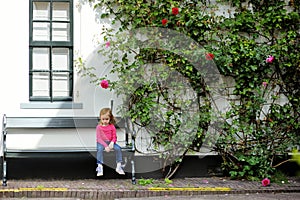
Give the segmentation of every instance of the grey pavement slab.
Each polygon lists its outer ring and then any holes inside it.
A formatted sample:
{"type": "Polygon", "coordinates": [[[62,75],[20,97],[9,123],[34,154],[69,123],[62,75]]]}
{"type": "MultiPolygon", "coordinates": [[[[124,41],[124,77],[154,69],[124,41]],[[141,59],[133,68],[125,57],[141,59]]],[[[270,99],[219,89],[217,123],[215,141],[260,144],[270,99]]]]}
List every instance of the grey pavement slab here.
{"type": "MultiPolygon", "coordinates": [[[[258,193],[254,194],[238,194],[208,195],[186,196],[171,196],[155,197],[151,197],[129,198],[124,198],[114,199],[117,200],[162,200],[160,199],[167,200],[221,200],[219,199],[226,200],[254,200],[252,199],[259,200],[286,200],[284,199],[291,200],[299,200],[300,198],[300,193],[258,193]]],[[[19,199],[26,200],[78,200],[84,200],[80,198],[29,198],[23,197],[21,198],[8,198],[5,200],[21,200],[19,199]]]]}
{"type": "Polygon", "coordinates": [[[125,198],[115,199],[118,200],[168,200],[221,200],[219,199],[226,200],[276,200],[299,200],[300,198],[300,193],[258,193],[254,194],[234,194],[214,195],[207,195],[187,196],[170,196],[156,197],[152,197],[144,198],[146,197],[136,198],[125,198]]]}
{"type": "Polygon", "coordinates": [[[91,199],[100,200],[139,200],[143,199],[154,200],[163,199],[168,200],[173,199],[178,200],[191,199],[193,200],[222,199],[226,200],[231,199],[235,200],[266,199],[300,199],[300,177],[290,177],[287,182],[281,183],[275,183],[271,182],[271,186],[263,187],[259,181],[232,180],[225,177],[202,177],[200,178],[186,178],[172,179],[172,184],[166,184],[164,179],[155,179],[152,184],[142,185],[139,184],[133,185],[130,179],[107,179],[97,178],[93,179],[59,180],[45,180],[41,179],[21,180],[9,180],[7,186],[0,186],[0,199],[10,199],[47,200],[76,200],[91,199]]]}

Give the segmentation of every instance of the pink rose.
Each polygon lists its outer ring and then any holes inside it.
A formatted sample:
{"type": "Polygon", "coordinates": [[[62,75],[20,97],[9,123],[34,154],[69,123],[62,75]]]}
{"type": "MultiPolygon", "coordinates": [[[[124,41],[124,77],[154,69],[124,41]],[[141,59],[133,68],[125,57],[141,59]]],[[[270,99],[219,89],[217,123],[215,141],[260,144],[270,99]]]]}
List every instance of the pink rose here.
{"type": "Polygon", "coordinates": [[[263,179],[261,183],[263,184],[261,185],[265,187],[270,185],[270,180],[268,178],[264,178],[266,179],[263,179]]]}
{"type": "Polygon", "coordinates": [[[274,60],[274,56],[272,56],[270,55],[266,60],[267,63],[272,63],[274,60]]]}
{"type": "Polygon", "coordinates": [[[109,41],[105,43],[107,44],[105,45],[107,49],[110,45],[110,42],[109,41]]]}
{"type": "Polygon", "coordinates": [[[101,87],[105,89],[107,89],[109,86],[109,84],[107,80],[102,80],[100,84],[101,87]]]}
{"type": "Polygon", "coordinates": [[[262,82],[262,84],[265,88],[268,84],[267,82],[262,82]]]}

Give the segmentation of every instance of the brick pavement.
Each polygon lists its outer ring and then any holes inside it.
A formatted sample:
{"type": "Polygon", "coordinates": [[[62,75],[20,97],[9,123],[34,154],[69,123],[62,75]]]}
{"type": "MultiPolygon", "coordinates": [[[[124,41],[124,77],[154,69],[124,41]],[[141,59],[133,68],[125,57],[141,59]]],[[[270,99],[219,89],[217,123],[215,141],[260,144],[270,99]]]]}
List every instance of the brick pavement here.
{"type": "Polygon", "coordinates": [[[273,183],[267,187],[263,187],[260,182],[230,180],[229,178],[219,177],[212,177],[206,178],[187,178],[173,179],[171,184],[167,184],[163,179],[156,179],[150,184],[144,186],[139,184],[133,185],[130,179],[107,179],[97,178],[93,179],[61,180],[40,180],[36,179],[32,180],[8,180],[8,186],[0,186],[0,198],[53,198],[57,198],[61,197],[70,198],[106,200],[122,198],[142,197],[174,195],[182,195],[187,196],[205,194],[235,194],[258,193],[277,193],[286,192],[291,193],[300,192],[300,177],[290,177],[287,182],[279,184],[273,183]]]}

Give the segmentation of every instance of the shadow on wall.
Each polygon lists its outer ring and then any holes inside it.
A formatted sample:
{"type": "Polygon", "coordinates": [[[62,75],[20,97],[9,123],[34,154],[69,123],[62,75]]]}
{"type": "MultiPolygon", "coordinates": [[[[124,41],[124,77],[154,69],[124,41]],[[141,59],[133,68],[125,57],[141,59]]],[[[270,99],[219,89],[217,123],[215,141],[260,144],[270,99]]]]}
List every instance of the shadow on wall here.
{"type": "MultiPolygon", "coordinates": [[[[74,93],[76,101],[83,103],[83,109],[74,109],[74,116],[98,116],[101,108],[106,107],[111,107],[111,101],[113,100],[114,107],[113,112],[115,116],[117,113],[117,107],[122,102],[116,96],[112,90],[108,89],[101,88],[99,84],[100,80],[96,83],[92,83],[90,77],[86,76],[82,77],[82,72],[78,72],[78,78],[75,84],[75,89],[74,93]]],[[[107,77],[108,80],[115,80],[117,76],[110,74],[111,66],[105,66],[104,63],[105,57],[98,53],[99,48],[96,48],[86,59],[84,64],[87,69],[92,67],[96,69],[93,72],[98,78],[107,77]]]]}

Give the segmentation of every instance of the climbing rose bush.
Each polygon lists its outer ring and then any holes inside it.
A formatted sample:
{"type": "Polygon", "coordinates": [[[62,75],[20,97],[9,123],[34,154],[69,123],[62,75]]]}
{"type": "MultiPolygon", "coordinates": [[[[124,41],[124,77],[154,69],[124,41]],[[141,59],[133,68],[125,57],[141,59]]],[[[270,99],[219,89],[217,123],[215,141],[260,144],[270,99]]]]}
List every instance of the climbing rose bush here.
{"type": "MultiPolygon", "coordinates": [[[[183,157],[188,150],[199,151],[203,142],[203,134],[207,129],[211,116],[209,112],[214,100],[210,98],[214,88],[208,88],[202,81],[205,75],[198,71],[184,57],[159,49],[143,49],[133,52],[125,47],[122,39],[115,38],[117,34],[144,27],[154,27],[167,28],[176,31],[192,39],[209,53],[202,55],[206,61],[201,60],[201,64],[210,64],[214,62],[223,77],[232,81],[221,90],[226,99],[230,101],[230,105],[223,116],[222,128],[217,130],[219,136],[213,148],[223,159],[222,170],[233,178],[243,178],[260,181],[263,177],[271,177],[278,164],[276,159],[278,155],[286,156],[289,148],[299,145],[300,121],[299,117],[300,103],[300,78],[300,51],[299,47],[300,35],[299,4],[294,1],[274,0],[270,1],[244,0],[225,0],[212,3],[208,1],[193,1],[182,0],[128,1],[101,0],[94,6],[95,10],[105,10],[105,13],[98,13],[99,20],[111,21],[112,26],[103,31],[105,41],[111,41],[115,48],[103,48],[108,52],[101,51],[101,55],[107,56],[107,66],[113,66],[112,72],[119,73],[120,77],[130,77],[133,84],[139,83],[142,87],[137,90],[135,94],[127,93],[131,86],[126,79],[112,84],[114,90],[134,98],[124,115],[141,126],[152,120],[150,116],[153,107],[157,106],[157,99],[169,100],[168,91],[160,83],[143,81],[144,70],[137,72],[139,66],[142,70],[147,63],[161,63],[177,71],[186,78],[198,95],[195,99],[199,99],[201,112],[199,124],[199,133],[191,145],[185,143],[185,138],[178,138],[186,148],[183,157]],[[230,8],[224,10],[224,4],[230,8]],[[136,71],[136,77],[132,72],[136,71]]],[[[168,146],[175,130],[181,122],[179,116],[175,111],[181,109],[168,109],[166,103],[164,121],[160,125],[161,131],[155,132],[151,139],[156,147],[162,145],[168,146]]],[[[193,51],[189,55],[199,57],[199,55],[193,51]]],[[[182,45],[177,42],[174,48],[182,45]]],[[[168,73],[162,75],[168,77],[168,73]]],[[[153,79],[157,78],[153,73],[153,79]]],[[[96,83],[103,78],[99,78],[96,83]]]]}

